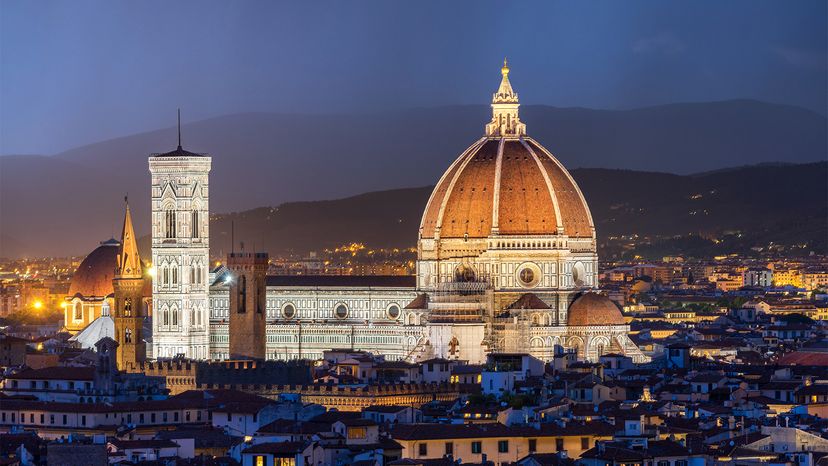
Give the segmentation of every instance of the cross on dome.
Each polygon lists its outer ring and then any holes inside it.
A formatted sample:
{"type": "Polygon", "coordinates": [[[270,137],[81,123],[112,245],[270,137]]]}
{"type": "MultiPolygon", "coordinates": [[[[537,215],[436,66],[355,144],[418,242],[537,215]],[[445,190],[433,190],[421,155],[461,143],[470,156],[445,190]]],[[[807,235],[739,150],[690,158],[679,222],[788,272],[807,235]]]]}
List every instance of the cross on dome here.
{"type": "Polygon", "coordinates": [[[503,65],[501,69],[502,79],[498,90],[493,94],[492,107],[493,114],[491,122],[486,125],[485,130],[487,136],[492,137],[519,137],[526,134],[526,125],[520,121],[518,115],[519,102],[517,93],[513,90],[508,76],[510,71],[507,60],[505,57],[503,65]]]}

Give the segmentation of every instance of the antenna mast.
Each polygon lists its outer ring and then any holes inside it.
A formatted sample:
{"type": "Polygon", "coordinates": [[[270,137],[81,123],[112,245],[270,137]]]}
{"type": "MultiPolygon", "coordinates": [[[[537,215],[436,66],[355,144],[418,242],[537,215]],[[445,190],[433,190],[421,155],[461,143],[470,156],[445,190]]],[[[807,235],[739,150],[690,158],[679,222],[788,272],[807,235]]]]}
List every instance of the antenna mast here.
{"type": "Polygon", "coordinates": [[[178,129],[178,149],[180,150],[182,149],[181,140],[181,127],[180,112],[180,108],[178,108],[178,121],[177,125],[178,129]]]}

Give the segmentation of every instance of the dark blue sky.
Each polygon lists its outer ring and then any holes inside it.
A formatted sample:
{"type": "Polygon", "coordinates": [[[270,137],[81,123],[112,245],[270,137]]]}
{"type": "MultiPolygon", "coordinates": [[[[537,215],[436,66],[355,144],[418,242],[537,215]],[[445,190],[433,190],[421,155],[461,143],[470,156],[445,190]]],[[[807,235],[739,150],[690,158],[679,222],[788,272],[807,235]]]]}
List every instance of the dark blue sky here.
{"type": "Polygon", "coordinates": [[[25,153],[51,154],[82,144],[172,125],[176,107],[182,107],[185,121],[247,111],[296,112],[359,112],[419,106],[487,103],[496,86],[501,57],[510,56],[513,82],[524,103],[603,108],[626,108],[673,102],[749,98],[801,106],[826,114],[826,43],[826,1],[546,1],[534,2],[434,1],[240,2],[218,1],[3,1],[0,5],[0,154],[25,153]]]}

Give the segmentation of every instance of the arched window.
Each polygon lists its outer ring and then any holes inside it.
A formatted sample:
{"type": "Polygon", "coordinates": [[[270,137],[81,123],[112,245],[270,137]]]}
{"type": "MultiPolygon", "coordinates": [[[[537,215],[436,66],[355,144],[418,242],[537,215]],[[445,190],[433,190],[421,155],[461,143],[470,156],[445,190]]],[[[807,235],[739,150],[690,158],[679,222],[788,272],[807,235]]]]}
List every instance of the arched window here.
{"type": "Polygon", "coordinates": [[[178,282],[178,269],[177,265],[173,265],[171,274],[172,276],[172,284],[177,286],[178,282]]]}
{"type": "Polygon", "coordinates": [[[125,331],[124,338],[125,343],[131,343],[132,341],[132,333],[131,329],[127,328],[125,331]]]}
{"type": "Polygon", "coordinates": [[[164,308],[162,313],[163,315],[163,325],[168,326],[170,321],[169,316],[169,309],[165,308],[164,308]]]}
{"type": "Polygon", "coordinates": [[[127,317],[131,317],[132,313],[132,298],[128,297],[124,299],[124,316],[127,317]]]}
{"type": "Polygon", "coordinates": [[[74,319],[77,320],[81,320],[83,319],[83,315],[82,304],[80,301],[76,301],[74,305],[74,319]]]}
{"type": "Polygon", "coordinates": [[[246,313],[246,298],[247,294],[246,283],[246,276],[243,275],[239,277],[238,292],[238,298],[239,302],[237,307],[238,309],[238,313],[246,313]]]}
{"type": "Polygon", "coordinates": [[[178,310],[177,308],[173,308],[171,311],[172,317],[172,326],[177,326],[178,324],[178,310]]]}
{"type": "Polygon", "coordinates": [[[172,208],[168,208],[165,212],[165,238],[176,238],[176,223],[175,212],[172,208]]]}
{"type": "Polygon", "coordinates": [[[169,267],[165,266],[162,269],[162,285],[169,285],[169,267]]]}
{"type": "Polygon", "coordinates": [[[193,209],[191,217],[192,229],[191,234],[192,238],[199,238],[199,232],[200,228],[199,219],[199,212],[193,209]]]}

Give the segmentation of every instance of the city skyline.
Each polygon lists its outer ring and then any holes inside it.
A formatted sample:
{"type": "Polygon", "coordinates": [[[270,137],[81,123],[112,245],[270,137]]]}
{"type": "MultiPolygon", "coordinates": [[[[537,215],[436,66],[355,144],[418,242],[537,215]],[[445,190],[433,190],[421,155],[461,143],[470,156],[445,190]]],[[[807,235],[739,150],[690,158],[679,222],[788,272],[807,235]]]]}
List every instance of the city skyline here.
{"type": "Polygon", "coordinates": [[[29,2],[0,2],[0,466],[828,466],[828,89],[826,2],[635,0],[627,2],[267,2],[261,1],[29,2]],[[23,147],[41,154],[5,153],[23,147]]]}

